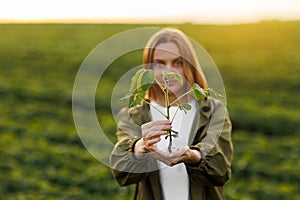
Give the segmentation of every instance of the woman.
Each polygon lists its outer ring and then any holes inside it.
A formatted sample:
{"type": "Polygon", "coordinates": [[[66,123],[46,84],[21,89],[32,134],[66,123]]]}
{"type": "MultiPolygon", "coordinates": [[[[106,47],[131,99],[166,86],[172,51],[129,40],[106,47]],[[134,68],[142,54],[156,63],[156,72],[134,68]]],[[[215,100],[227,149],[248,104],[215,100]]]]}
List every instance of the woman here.
{"type": "Polygon", "coordinates": [[[111,156],[111,162],[113,174],[118,183],[123,186],[136,183],[136,189],[134,199],[181,199],[223,199],[222,187],[231,176],[231,165],[233,150],[231,138],[231,123],[226,108],[222,102],[210,97],[197,101],[188,95],[176,102],[177,97],[186,92],[192,83],[197,83],[204,89],[208,88],[206,80],[198,62],[193,48],[186,36],[181,31],[174,29],[162,29],[149,40],[144,51],[144,67],[154,69],[155,77],[160,83],[164,84],[162,72],[176,72],[184,78],[184,84],[180,85],[175,79],[170,79],[168,83],[168,94],[170,102],[175,102],[170,108],[171,120],[166,120],[160,113],[165,111],[165,99],[164,94],[156,83],[147,92],[146,97],[153,107],[146,103],[129,109],[124,107],[118,115],[117,142],[111,156]],[[170,153],[164,150],[167,146],[166,134],[170,130],[175,130],[179,132],[178,138],[174,138],[175,149],[170,153]],[[187,102],[192,108],[189,112],[179,111],[176,105],[187,102]]]}

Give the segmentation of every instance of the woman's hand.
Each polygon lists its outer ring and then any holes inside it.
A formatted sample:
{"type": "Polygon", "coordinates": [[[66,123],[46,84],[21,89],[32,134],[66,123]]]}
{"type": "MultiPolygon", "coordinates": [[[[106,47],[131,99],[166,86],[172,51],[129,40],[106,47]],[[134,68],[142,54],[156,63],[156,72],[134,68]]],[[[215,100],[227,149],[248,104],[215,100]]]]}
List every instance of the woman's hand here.
{"type": "Polygon", "coordinates": [[[160,137],[162,135],[166,135],[168,130],[171,130],[172,126],[171,125],[171,121],[167,120],[156,120],[158,121],[153,121],[143,124],[141,128],[142,128],[142,138],[136,142],[134,149],[135,155],[138,159],[139,158],[143,155],[140,154],[143,153],[149,152],[148,149],[150,147],[155,147],[156,143],[160,141],[161,140],[160,137]]]}
{"type": "Polygon", "coordinates": [[[153,157],[169,166],[173,166],[175,165],[183,162],[189,164],[193,164],[197,163],[201,160],[201,156],[199,151],[192,149],[191,150],[188,146],[179,148],[171,153],[164,152],[158,149],[154,146],[146,146],[145,148],[153,157]]]}

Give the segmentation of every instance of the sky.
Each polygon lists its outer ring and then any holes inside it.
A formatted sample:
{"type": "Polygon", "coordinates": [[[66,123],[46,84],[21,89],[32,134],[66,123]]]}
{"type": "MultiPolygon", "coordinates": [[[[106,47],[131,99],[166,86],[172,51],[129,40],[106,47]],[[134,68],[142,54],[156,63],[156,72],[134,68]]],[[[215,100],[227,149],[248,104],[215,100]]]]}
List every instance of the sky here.
{"type": "Polygon", "coordinates": [[[151,22],[155,23],[159,22],[178,23],[183,23],[187,22],[194,23],[215,23],[219,24],[226,23],[233,23],[254,22],[266,20],[300,20],[300,0],[147,0],[76,0],[0,0],[0,22],[10,22],[16,20],[22,22],[54,22],[104,22],[108,23],[113,22],[131,22],[135,23],[151,22]]]}

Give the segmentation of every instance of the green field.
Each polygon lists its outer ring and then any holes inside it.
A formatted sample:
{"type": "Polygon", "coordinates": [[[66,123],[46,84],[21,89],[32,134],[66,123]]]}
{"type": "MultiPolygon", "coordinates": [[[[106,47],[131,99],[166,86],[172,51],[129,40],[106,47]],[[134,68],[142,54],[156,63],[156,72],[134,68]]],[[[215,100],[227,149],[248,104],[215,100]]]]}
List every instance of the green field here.
{"type": "MultiPolygon", "coordinates": [[[[119,32],[133,28],[152,26],[168,26],[163,25],[55,24],[1,24],[0,29],[0,113],[0,197],[6,199],[131,199],[132,188],[120,188],[112,177],[110,169],[94,158],[85,148],[77,134],[72,115],[72,90],[77,71],[85,58],[100,42],[119,32]]],[[[233,177],[225,187],[225,196],[229,199],[280,199],[293,200],[300,199],[300,138],[300,80],[300,21],[282,22],[272,21],[253,24],[229,25],[212,25],[174,24],[169,26],[179,28],[203,46],[216,63],[222,76],[226,89],[228,107],[233,124],[233,140],[235,151],[233,166],[233,177]]],[[[110,139],[115,142],[115,124],[110,111],[110,99],[112,88],[122,73],[141,62],[141,52],[133,52],[113,62],[103,77],[101,87],[96,95],[96,107],[99,112],[99,121],[110,139]]]]}

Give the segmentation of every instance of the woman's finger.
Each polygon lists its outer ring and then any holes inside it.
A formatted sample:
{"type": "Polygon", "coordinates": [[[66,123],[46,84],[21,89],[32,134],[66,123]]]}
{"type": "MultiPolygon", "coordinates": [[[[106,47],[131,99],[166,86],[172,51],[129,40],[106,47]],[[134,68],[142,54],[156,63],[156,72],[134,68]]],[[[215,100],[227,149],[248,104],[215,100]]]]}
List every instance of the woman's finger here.
{"type": "Polygon", "coordinates": [[[150,139],[148,138],[164,135],[166,135],[168,130],[170,130],[172,127],[169,121],[167,120],[162,120],[160,121],[155,121],[147,123],[142,126],[142,137],[146,139],[150,139]]]}
{"type": "Polygon", "coordinates": [[[155,120],[157,121],[152,121],[144,124],[143,123],[142,128],[147,128],[145,129],[152,127],[152,126],[163,125],[171,125],[171,121],[167,120],[155,120]]]}
{"type": "Polygon", "coordinates": [[[164,163],[169,166],[173,166],[180,163],[184,162],[187,158],[186,152],[187,152],[189,148],[187,147],[178,148],[177,150],[172,152],[173,153],[167,153],[162,151],[158,149],[153,146],[149,147],[147,147],[147,151],[150,152],[153,157],[158,160],[164,163]]]}
{"type": "Polygon", "coordinates": [[[166,165],[170,165],[171,163],[170,159],[167,154],[168,153],[163,152],[159,150],[155,150],[155,151],[149,149],[149,152],[151,156],[157,160],[158,160],[166,164],[166,165]]]}
{"type": "Polygon", "coordinates": [[[147,139],[145,143],[146,143],[147,146],[151,146],[151,145],[155,144],[161,140],[161,138],[159,137],[153,137],[148,139],[147,139]]]}
{"type": "Polygon", "coordinates": [[[187,150],[188,152],[188,148],[186,145],[185,147],[181,147],[176,149],[176,150],[171,153],[170,152],[170,157],[173,158],[185,157],[186,155],[187,150]]]}

